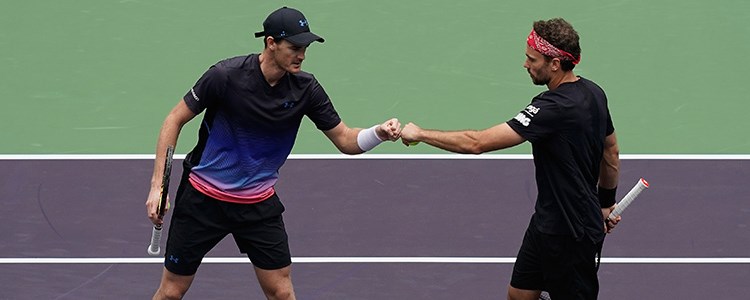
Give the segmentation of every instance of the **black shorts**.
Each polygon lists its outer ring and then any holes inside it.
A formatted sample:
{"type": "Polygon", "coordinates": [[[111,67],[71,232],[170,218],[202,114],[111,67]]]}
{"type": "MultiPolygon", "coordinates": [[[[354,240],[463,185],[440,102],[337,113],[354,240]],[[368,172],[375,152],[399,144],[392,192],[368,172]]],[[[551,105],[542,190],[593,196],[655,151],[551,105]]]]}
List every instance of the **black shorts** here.
{"type": "Polygon", "coordinates": [[[255,267],[270,270],[282,268],[291,265],[291,257],[288,244],[288,238],[284,225],[282,215],[285,209],[276,194],[264,201],[254,204],[238,204],[217,200],[196,191],[183,175],[176,198],[170,224],[165,254],[165,266],[170,272],[180,275],[194,275],[204,256],[228,234],[232,234],[241,253],[245,253],[255,267]]]}
{"type": "Polygon", "coordinates": [[[527,229],[514,266],[510,285],[515,288],[527,290],[540,290],[547,291],[552,299],[597,299],[599,288],[597,273],[598,267],[598,256],[601,251],[602,242],[596,243],[585,237],[577,242],[572,236],[550,235],[539,232],[532,223],[527,229]]]}

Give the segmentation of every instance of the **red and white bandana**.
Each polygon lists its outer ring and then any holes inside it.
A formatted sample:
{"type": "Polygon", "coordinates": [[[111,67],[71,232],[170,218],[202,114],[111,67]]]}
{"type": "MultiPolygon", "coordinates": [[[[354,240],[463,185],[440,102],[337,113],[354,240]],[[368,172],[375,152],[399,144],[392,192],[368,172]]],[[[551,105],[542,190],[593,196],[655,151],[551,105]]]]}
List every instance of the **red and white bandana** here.
{"type": "Polygon", "coordinates": [[[571,61],[574,65],[579,63],[580,59],[580,56],[577,58],[571,54],[563,50],[559,49],[550,43],[540,36],[533,29],[527,38],[527,44],[535,50],[541,53],[546,56],[554,58],[558,58],[562,60],[567,60],[571,61]]]}

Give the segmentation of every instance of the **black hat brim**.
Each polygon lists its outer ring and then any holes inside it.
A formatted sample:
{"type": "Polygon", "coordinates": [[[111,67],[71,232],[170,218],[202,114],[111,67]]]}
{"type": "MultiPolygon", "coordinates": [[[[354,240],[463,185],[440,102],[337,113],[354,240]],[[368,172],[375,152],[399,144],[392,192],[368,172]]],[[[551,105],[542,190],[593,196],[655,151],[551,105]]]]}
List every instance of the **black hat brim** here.
{"type": "Polygon", "coordinates": [[[284,37],[282,38],[297,46],[307,46],[313,42],[317,41],[318,42],[323,43],[325,40],[321,37],[311,32],[304,32],[302,33],[288,37],[284,37]]]}

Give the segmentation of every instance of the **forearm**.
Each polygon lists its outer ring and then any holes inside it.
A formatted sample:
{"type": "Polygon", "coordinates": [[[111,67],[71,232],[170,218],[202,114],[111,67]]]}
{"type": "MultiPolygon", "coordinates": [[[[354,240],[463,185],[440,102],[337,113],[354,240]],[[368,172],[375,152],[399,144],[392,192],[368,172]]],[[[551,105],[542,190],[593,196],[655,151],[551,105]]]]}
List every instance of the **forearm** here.
{"type": "Polygon", "coordinates": [[[159,136],[157,140],[153,172],[151,180],[151,188],[159,188],[162,181],[164,163],[166,159],[166,150],[168,146],[176,146],[179,134],[181,130],[181,126],[172,122],[171,123],[168,117],[164,122],[160,130],[159,136]]]}
{"type": "Polygon", "coordinates": [[[601,162],[599,178],[599,186],[603,188],[612,189],[618,186],[620,164],[619,155],[619,149],[614,132],[611,136],[607,137],[603,154],[603,158],[601,162]]]}
{"type": "Polygon", "coordinates": [[[349,128],[343,121],[333,128],[324,132],[328,138],[332,141],[338,150],[342,153],[352,155],[364,153],[373,149],[385,141],[395,141],[400,137],[401,126],[396,118],[392,118],[381,124],[366,128],[349,128]]]}
{"type": "Polygon", "coordinates": [[[358,134],[364,129],[358,128],[352,128],[341,122],[337,126],[329,130],[323,132],[341,153],[351,155],[360,154],[364,152],[358,145],[358,134]]]}
{"type": "Polygon", "coordinates": [[[599,178],[599,186],[605,188],[611,189],[617,187],[619,178],[619,159],[615,156],[605,157],[602,161],[599,178]]]}
{"type": "Polygon", "coordinates": [[[180,101],[167,116],[162,124],[157,141],[154,164],[154,168],[151,180],[151,187],[159,188],[161,184],[163,173],[164,163],[166,159],[166,150],[169,145],[176,147],[178,137],[183,126],[192,119],[195,115],[185,106],[184,102],[180,101]]]}
{"type": "Polygon", "coordinates": [[[600,165],[600,170],[598,184],[598,194],[600,205],[603,210],[602,212],[604,217],[606,217],[616,201],[616,190],[619,178],[619,149],[617,143],[615,134],[613,133],[605,139],[603,155],[600,165]]]}
{"type": "MultiPolygon", "coordinates": [[[[344,137],[342,142],[337,144],[339,151],[345,154],[352,155],[360,154],[368,151],[360,148],[362,147],[359,144],[361,139],[360,135],[367,135],[369,136],[367,132],[363,132],[363,130],[368,130],[365,128],[347,128],[345,132],[344,137]]],[[[372,137],[369,138],[372,139],[372,137]]]]}
{"type": "Polygon", "coordinates": [[[456,131],[445,131],[422,129],[420,132],[419,140],[433,146],[450,152],[466,154],[479,154],[483,152],[479,137],[479,132],[474,130],[456,131]]]}
{"type": "Polygon", "coordinates": [[[408,123],[401,132],[401,138],[406,145],[418,142],[423,142],[435,147],[448,151],[456,153],[469,154],[478,154],[503,149],[517,145],[525,141],[525,139],[517,133],[505,122],[483,130],[444,131],[438,130],[423,129],[412,123],[408,123]]]}

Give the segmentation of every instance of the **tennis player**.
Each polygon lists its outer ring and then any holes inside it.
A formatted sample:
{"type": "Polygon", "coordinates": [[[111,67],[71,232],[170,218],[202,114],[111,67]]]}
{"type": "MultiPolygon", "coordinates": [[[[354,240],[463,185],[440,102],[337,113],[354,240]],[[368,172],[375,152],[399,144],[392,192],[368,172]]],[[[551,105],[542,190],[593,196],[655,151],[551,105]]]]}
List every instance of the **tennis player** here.
{"type": "Polygon", "coordinates": [[[615,226],[619,219],[607,225],[604,220],[614,208],[619,171],[619,152],[613,125],[604,91],[594,82],[574,74],[573,70],[581,57],[578,34],[570,24],[562,19],[558,18],[545,21],[536,21],[527,39],[526,58],[524,65],[535,85],[546,85],[547,90],[534,97],[529,105],[508,121],[484,130],[446,131],[423,129],[409,122],[400,133],[404,145],[422,142],[451,152],[477,154],[507,148],[529,141],[532,145],[538,193],[535,208],[517,257],[508,291],[508,299],[538,299],[542,290],[548,291],[552,299],[597,299],[599,285],[597,276],[598,260],[605,234],[615,226]]]}
{"type": "Polygon", "coordinates": [[[226,59],[210,67],[170,112],[162,125],[158,140],[155,165],[150,192],[146,204],[148,217],[156,224],[160,222],[156,214],[165,145],[175,145],[182,126],[204,111],[197,144],[184,160],[184,172],[177,192],[166,245],[164,269],[160,285],[153,299],[180,299],[188,291],[203,257],[228,234],[232,234],[239,250],[249,257],[263,291],[268,299],[295,299],[291,276],[291,257],[282,215],[285,209],[273,188],[279,177],[278,171],[290,154],[303,117],[307,116],[343,154],[358,154],[372,149],[385,140],[397,141],[402,126],[395,118],[365,129],[348,127],[341,119],[323,88],[313,75],[301,70],[307,48],[313,42],[324,42],[323,38],[311,32],[307,18],[297,9],[283,7],[271,13],[263,23],[263,30],[254,36],[263,38],[265,47],[261,53],[226,59]]]}

